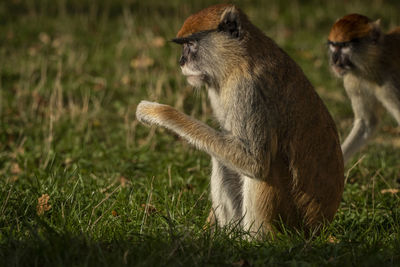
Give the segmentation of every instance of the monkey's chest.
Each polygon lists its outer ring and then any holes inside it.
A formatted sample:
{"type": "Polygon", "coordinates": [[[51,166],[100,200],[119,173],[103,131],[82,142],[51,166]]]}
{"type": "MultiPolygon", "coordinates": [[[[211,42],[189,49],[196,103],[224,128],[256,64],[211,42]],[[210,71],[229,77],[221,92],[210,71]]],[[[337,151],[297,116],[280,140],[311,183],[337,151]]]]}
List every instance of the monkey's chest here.
{"type": "Polygon", "coordinates": [[[222,128],[227,131],[232,131],[232,126],[235,119],[234,115],[234,111],[230,110],[229,106],[225,103],[222,100],[219,94],[212,88],[208,90],[208,94],[213,113],[215,117],[219,123],[221,127],[222,128]]]}

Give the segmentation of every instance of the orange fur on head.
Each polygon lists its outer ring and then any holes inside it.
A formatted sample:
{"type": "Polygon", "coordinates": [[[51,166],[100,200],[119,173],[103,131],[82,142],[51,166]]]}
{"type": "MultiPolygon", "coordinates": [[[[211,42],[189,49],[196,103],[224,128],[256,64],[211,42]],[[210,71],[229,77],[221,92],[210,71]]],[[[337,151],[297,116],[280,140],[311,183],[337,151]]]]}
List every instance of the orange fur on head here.
{"type": "Polygon", "coordinates": [[[337,21],[333,26],[330,32],[328,37],[329,41],[336,42],[347,42],[352,40],[356,38],[360,38],[368,35],[373,28],[373,22],[367,17],[362,15],[356,14],[351,14],[345,16],[337,21]]]}
{"type": "Polygon", "coordinates": [[[177,38],[187,37],[194,33],[209,30],[216,29],[220,23],[221,17],[226,8],[234,6],[230,4],[219,4],[217,5],[211,6],[200,11],[188,17],[185,21],[182,27],[177,34],[177,38]]]}

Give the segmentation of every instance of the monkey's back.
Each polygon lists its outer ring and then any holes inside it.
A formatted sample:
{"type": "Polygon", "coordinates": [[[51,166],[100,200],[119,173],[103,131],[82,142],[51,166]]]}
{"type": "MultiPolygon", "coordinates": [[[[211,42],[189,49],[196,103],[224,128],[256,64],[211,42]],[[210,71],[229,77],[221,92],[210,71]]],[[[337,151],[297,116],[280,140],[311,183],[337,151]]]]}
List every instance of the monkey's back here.
{"type": "MultiPolygon", "coordinates": [[[[282,193],[290,196],[291,200],[282,202],[284,212],[278,215],[282,218],[287,217],[287,222],[297,224],[296,218],[300,218],[303,226],[314,226],[324,220],[332,220],[340,203],[344,184],[344,171],[342,154],[340,143],[335,124],[326,107],[301,69],[294,61],[271,40],[267,37],[268,51],[277,55],[276,62],[268,62],[265,66],[266,75],[274,71],[279,72],[274,80],[266,77],[267,84],[262,90],[275,90],[275,94],[268,94],[276,97],[275,101],[281,118],[278,123],[279,148],[276,160],[277,164],[271,163],[271,175],[270,179],[275,181],[286,180],[286,177],[278,177],[284,175],[289,175],[289,186],[281,189],[282,193]]],[[[274,186],[285,187],[286,182],[282,183],[277,182],[274,186]]],[[[263,192],[271,185],[266,183],[263,192]]]]}
{"type": "MultiPolygon", "coordinates": [[[[382,63],[381,69],[385,70],[385,73],[391,75],[390,79],[394,81],[398,88],[400,88],[400,27],[397,27],[384,36],[384,53],[382,57],[381,65],[382,63]]],[[[400,92],[398,92],[399,96],[400,98],[400,92]]]]}

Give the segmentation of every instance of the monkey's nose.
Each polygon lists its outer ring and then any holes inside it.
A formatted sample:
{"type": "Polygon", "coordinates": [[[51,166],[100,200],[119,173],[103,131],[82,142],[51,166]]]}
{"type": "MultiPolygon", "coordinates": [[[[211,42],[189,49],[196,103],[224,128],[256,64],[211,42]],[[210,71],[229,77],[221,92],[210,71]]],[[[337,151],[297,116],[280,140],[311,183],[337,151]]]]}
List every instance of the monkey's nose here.
{"type": "Polygon", "coordinates": [[[181,66],[185,65],[186,61],[186,58],[183,56],[181,56],[179,62],[180,66],[181,66]]]}
{"type": "Polygon", "coordinates": [[[332,54],[332,60],[334,64],[337,64],[339,60],[340,56],[338,52],[336,52],[332,54]]]}

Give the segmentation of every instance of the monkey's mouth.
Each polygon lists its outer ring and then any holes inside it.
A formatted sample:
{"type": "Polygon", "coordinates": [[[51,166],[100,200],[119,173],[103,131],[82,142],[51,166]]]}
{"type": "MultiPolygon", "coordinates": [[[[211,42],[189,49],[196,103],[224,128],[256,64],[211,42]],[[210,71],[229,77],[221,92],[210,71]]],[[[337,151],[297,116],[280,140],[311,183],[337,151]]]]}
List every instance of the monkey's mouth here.
{"type": "Polygon", "coordinates": [[[204,83],[204,76],[202,75],[188,75],[187,77],[186,75],[187,81],[190,85],[191,85],[195,87],[201,87],[204,83]]]}
{"type": "Polygon", "coordinates": [[[334,65],[333,64],[332,68],[335,73],[341,76],[345,74],[346,73],[346,69],[340,66],[334,65]]]}
{"type": "Polygon", "coordinates": [[[204,83],[205,79],[205,75],[202,72],[190,69],[188,67],[184,66],[182,68],[181,66],[182,72],[182,74],[185,75],[188,82],[190,84],[196,87],[199,86],[200,86],[204,83]]]}
{"type": "Polygon", "coordinates": [[[186,76],[188,83],[192,85],[193,86],[197,87],[201,86],[204,82],[205,78],[205,76],[202,72],[198,71],[195,71],[190,69],[185,66],[184,66],[182,67],[181,67],[183,76],[186,76]]]}
{"type": "Polygon", "coordinates": [[[192,77],[200,77],[204,75],[199,71],[195,71],[190,69],[185,66],[183,66],[182,68],[181,66],[182,72],[183,75],[189,77],[187,78],[192,77]]]}
{"type": "Polygon", "coordinates": [[[353,68],[349,65],[341,64],[332,64],[331,66],[333,70],[337,75],[342,76],[346,74],[346,73],[352,69],[353,68]]]}
{"type": "Polygon", "coordinates": [[[333,58],[331,61],[331,66],[333,70],[337,75],[342,76],[346,74],[347,72],[352,71],[352,70],[354,67],[353,63],[350,61],[348,57],[342,57],[340,58],[339,58],[335,61],[333,58]]]}

